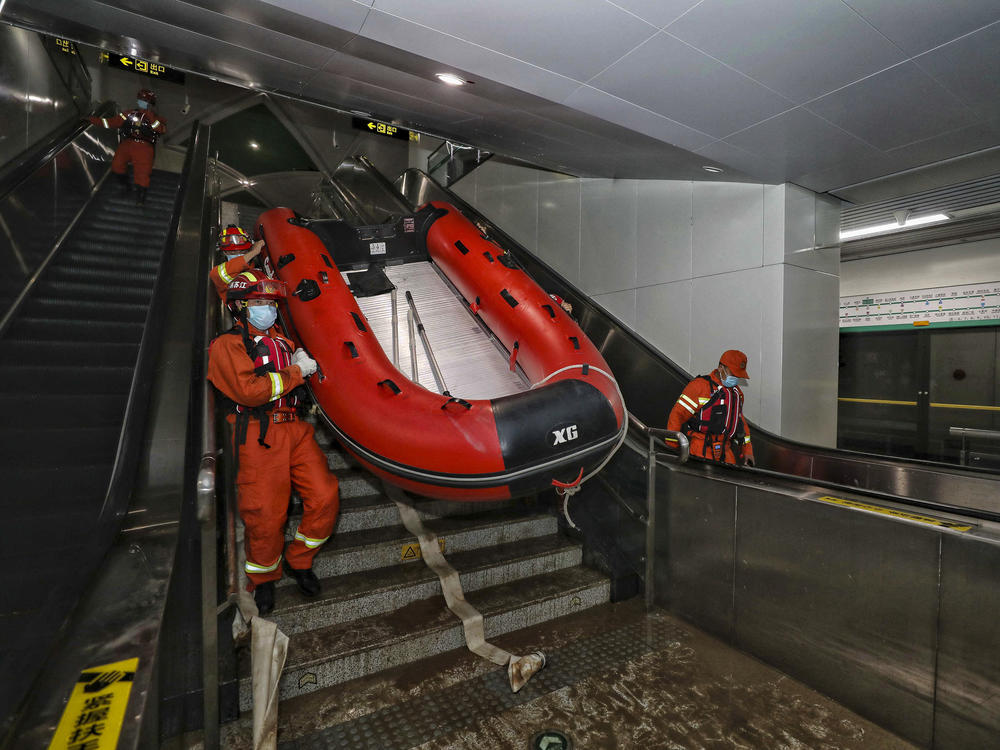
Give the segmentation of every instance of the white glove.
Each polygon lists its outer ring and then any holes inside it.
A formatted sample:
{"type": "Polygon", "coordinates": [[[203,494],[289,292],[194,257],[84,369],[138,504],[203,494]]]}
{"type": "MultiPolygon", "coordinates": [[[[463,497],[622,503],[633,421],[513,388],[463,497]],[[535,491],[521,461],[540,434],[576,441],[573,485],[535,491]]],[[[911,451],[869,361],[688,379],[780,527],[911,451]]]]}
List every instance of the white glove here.
{"type": "Polygon", "coordinates": [[[291,363],[299,366],[303,377],[308,377],[315,373],[317,369],[317,364],[302,347],[294,351],[291,357],[291,363]]]}

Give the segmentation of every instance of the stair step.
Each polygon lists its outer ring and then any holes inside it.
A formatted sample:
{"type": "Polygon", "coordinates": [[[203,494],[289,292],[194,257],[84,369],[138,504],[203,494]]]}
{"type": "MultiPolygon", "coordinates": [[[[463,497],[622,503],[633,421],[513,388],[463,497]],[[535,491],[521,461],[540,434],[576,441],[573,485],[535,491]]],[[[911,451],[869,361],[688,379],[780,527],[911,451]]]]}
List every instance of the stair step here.
{"type": "MultiPolygon", "coordinates": [[[[526,513],[504,509],[463,517],[448,517],[426,522],[426,527],[445,540],[446,553],[462,552],[557,533],[557,519],[548,513],[526,513]]],[[[415,538],[401,525],[334,534],[314,558],[313,569],[319,578],[328,578],[355,572],[403,564],[404,547],[415,542],[415,538]]],[[[291,585],[294,581],[284,577],[277,586],[291,585]]]]}
{"type": "MultiPolygon", "coordinates": [[[[358,530],[380,528],[399,525],[400,519],[396,505],[384,495],[367,495],[342,499],[335,534],[358,530]]],[[[450,516],[468,516],[502,509],[525,508],[523,499],[485,502],[467,502],[443,501],[420,498],[411,498],[421,518],[425,520],[450,516]]],[[[286,531],[286,539],[292,539],[301,520],[301,506],[294,508],[295,512],[290,514],[286,531]]]]}
{"type": "Polygon", "coordinates": [[[116,279],[105,282],[94,279],[85,279],[51,278],[46,274],[32,296],[78,300],[111,301],[124,301],[143,304],[148,304],[153,288],[152,283],[145,279],[131,285],[123,275],[116,279]]]}
{"type": "Polygon", "coordinates": [[[11,468],[5,468],[5,490],[0,495],[0,515],[5,523],[20,518],[50,513],[57,515],[64,513],[70,515],[84,509],[93,517],[102,504],[111,474],[114,455],[102,462],[54,465],[50,461],[34,465],[24,464],[11,468]]]}
{"type": "MultiPolygon", "coordinates": [[[[362,676],[462,647],[465,642],[461,622],[445,608],[443,596],[435,596],[411,604],[391,614],[380,614],[291,636],[286,663],[279,685],[279,698],[284,700],[362,676]]],[[[572,567],[470,593],[467,598],[483,615],[487,639],[607,602],[610,594],[609,580],[597,572],[581,567],[572,567]]],[[[240,667],[240,710],[249,710],[252,703],[249,673],[249,659],[243,658],[240,667]]]]}
{"type": "Polygon", "coordinates": [[[91,342],[64,340],[43,340],[9,339],[4,343],[5,353],[4,359],[26,365],[36,365],[47,364],[54,360],[63,363],[79,362],[82,366],[87,363],[94,362],[111,366],[134,366],[138,355],[139,342],[91,342]]]}
{"type": "Polygon", "coordinates": [[[129,302],[110,299],[66,299],[42,295],[31,298],[24,308],[24,314],[29,317],[38,318],[78,318],[93,322],[128,322],[144,324],[149,306],[145,299],[141,302],[129,302]]]}
{"type": "Polygon", "coordinates": [[[15,467],[50,465],[56,463],[61,466],[81,465],[114,461],[120,436],[120,426],[88,426],[72,428],[64,426],[45,428],[30,423],[30,427],[7,427],[0,432],[0,467],[15,467]]]}
{"type": "Polygon", "coordinates": [[[133,368],[120,366],[97,366],[90,364],[69,365],[52,363],[44,366],[6,365],[0,366],[0,393],[51,393],[64,395],[75,394],[83,396],[94,394],[119,394],[128,392],[133,377],[133,368]]]}
{"type": "Polygon", "coordinates": [[[104,247],[95,243],[85,243],[76,241],[59,255],[57,261],[61,265],[67,265],[73,267],[87,265],[93,268],[108,269],[123,269],[157,273],[160,266],[159,255],[144,257],[138,256],[130,249],[117,254],[106,251],[104,247]]]}
{"type": "Polygon", "coordinates": [[[99,321],[91,321],[61,318],[53,319],[34,317],[18,318],[12,326],[8,339],[40,341],[40,340],[61,341],[70,338],[86,342],[139,342],[144,326],[142,322],[99,321]]]}
{"type": "Polygon", "coordinates": [[[128,394],[113,394],[91,395],[84,400],[77,396],[40,393],[28,394],[0,394],[0,412],[9,425],[29,425],[39,429],[118,427],[122,424],[128,394]]]}
{"type": "MultiPolygon", "coordinates": [[[[438,577],[420,560],[412,564],[392,566],[323,580],[321,593],[316,598],[306,598],[294,587],[280,587],[276,593],[276,609],[271,617],[282,631],[289,635],[377,614],[383,614],[441,593],[438,577]]],[[[470,592],[579,565],[583,559],[581,546],[556,534],[496,546],[449,555],[448,561],[459,572],[463,591],[470,592]]]]}

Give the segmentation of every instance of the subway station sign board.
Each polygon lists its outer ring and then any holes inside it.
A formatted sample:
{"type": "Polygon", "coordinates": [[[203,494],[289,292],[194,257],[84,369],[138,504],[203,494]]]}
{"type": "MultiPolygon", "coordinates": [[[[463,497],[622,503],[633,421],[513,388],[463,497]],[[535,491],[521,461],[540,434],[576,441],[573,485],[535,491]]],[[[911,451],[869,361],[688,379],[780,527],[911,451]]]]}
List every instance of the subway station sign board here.
{"type": "Polygon", "coordinates": [[[352,117],[352,126],[357,129],[374,134],[402,140],[415,141],[419,141],[419,133],[397,126],[371,119],[358,117],[352,117]]]}
{"type": "Polygon", "coordinates": [[[101,60],[110,67],[121,69],[149,76],[170,82],[183,84],[185,80],[185,73],[158,63],[128,56],[113,54],[115,53],[101,52],[101,60]]]}
{"type": "Polygon", "coordinates": [[[911,290],[873,295],[863,295],[840,298],[839,328],[861,331],[869,330],[912,330],[927,327],[936,328],[1000,324],[1000,282],[988,282],[979,284],[911,290]]]}

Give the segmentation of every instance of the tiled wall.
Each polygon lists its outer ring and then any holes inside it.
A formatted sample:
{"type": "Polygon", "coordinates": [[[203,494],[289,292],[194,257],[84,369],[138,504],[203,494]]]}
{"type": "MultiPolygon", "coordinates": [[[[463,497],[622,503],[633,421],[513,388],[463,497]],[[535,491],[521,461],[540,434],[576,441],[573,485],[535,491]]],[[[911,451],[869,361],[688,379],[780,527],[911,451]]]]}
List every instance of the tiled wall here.
{"type": "Polygon", "coordinates": [[[835,446],[838,333],[838,250],[813,250],[814,245],[837,241],[840,205],[793,185],[633,180],[577,179],[491,160],[455,185],[456,192],[569,279],[602,306],[690,373],[708,373],[723,350],[736,347],[748,353],[751,383],[747,391],[747,415],[762,426],[797,440],[835,446]]]}

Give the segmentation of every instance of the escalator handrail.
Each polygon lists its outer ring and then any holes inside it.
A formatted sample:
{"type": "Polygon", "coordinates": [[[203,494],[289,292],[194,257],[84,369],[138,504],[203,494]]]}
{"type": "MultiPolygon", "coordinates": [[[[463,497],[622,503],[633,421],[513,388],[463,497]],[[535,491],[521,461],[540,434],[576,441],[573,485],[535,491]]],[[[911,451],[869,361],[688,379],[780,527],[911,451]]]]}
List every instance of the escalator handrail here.
{"type": "MultiPolygon", "coordinates": [[[[0,201],[18,187],[39,169],[52,160],[55,156],[84,132],[91,125],[82,117],[64,123],[42,140],[17,156],[5,165],[0,173],[0,201]]],[[[104,101],[95,106],[89,116],[101,117],[113,111],[114,107],[112,101],[104,101]]]]}
{"type": "MultiPolygon", "coordinates": [[[[489,228],[491,237],[500,239],[504,249],[523,253],[561,284],[594,314],[612,319],[625,335],[643,349],[654,359],[690,381],[691,376],[637,333],[605,310],[592,303],[587,295],[538,256],[525,248],[486,217],[482,213],[418,168],[410,168],[401,173],[397,183],[408,174],[416,175],[432,184],[465,214],[473,216],[480,220],[489,228]]],[[[776,444],[787,446],[806,453],[833,456],[845,459],[898,467],[902,465],[924,470],[987,478],[1000,478],[1000,472],[986,468],[962,466],[950,463],[918,459],[890,457],[882,455],[807,444],[780,436],[748,421],[752,433],[761,435],[776,444]]]]}

